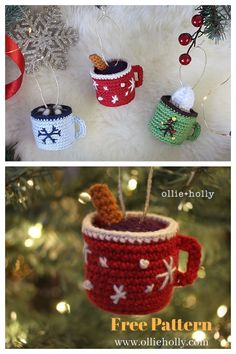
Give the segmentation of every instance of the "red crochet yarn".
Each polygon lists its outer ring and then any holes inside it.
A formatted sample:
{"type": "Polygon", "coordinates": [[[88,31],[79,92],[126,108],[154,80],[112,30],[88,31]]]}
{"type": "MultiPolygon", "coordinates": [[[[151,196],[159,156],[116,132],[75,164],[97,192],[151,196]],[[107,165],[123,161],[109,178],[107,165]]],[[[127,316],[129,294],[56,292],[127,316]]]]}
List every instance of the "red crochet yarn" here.
{"type": "Polygon", "coordinates": [[[84,233],[86,266],[85,267],[85,286],[89,299],[96,305],[102,309],[116,314],[139,315],[157,312],[167,306],[170,301],[175,286],[184,286],[193,283],[196,278],[200,263],[201,255],[201,246],[193,237],[178,234],[169,239],[165,240],[151,241],[150,243],[138,242],[133,243],[99,239],[89,236],[84,233]],[[187,266],[187,271],[184,273],[178,271],[179,255],[180,250],[188,252],[189,256],[187,266]]]}
{"type": "Polygon", "coordinates": [[[93,80],[93,85],[96,90],[96,95],[99,103],[105,106],[112,107],[116,107],[128,104],[130,102],[134,99],[135,95],[135,89],[141,86],[143,82],[143,70],[141,66],[137,65],[130,66],[128,63],[122,61],[125,65],[126,69],[122,70],[121,72],[108,74],[100,73],[96,73],[96,71],[91,72],[91,76],[93,80]]]}

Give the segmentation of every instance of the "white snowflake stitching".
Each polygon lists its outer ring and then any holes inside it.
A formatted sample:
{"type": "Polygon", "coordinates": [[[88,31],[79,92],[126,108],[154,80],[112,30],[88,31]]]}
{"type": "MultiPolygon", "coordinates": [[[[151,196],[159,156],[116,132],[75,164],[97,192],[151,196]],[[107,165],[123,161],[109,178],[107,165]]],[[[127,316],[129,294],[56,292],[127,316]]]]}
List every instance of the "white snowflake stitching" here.
{"type": "Polygon", "coordinates": [[[109,268],[107,262],[107,258],[105,257],[99,257],[99,262],[101,266],[105,268],[109,268]]]}
{"type": "Polygon", "coordinates": [[[135,89],[135,81],[133,77],[130,81],[129,79],[130,85],[128,88],[130,89],[130,93],[131,92],[135,89]]]}
{"type": "Polygon", "coordinates": [[[114,105],[118,100],[119,102],[118,96],[116,95],[114,96],[112,96],[112,101],[111,101],[114,105]]]}
{"type": "Polygon", "coordinates": [[[156,278],[164,278],[163,282],[159,290],[163,290],[168,283],[169,281],[170,285],[173,281],[173,273],[175,272],[176,268],[177,267],[173,267],[173,257],[170,256],[170,260],[169,264],[164,258],[163,261],[164,263],[167,271],[163,273],[156,275],[156,278]]]}
{"type": "Polygon", "coordinates": [[[88,245],[85,241],[84,244],[83,251],[85,264],[89,263],[88,262],[88,255],[92,253],[88,246],[88,245]]]}
{"type": "Polygon", "coordinates": [[[153,282],[151,285],[147,285],[145,290],[143,291],[146,293],[151,293],[153,290],[154,286],[153,282]]]}
{"type": "Polygon", "coordinates": [[[115,292],[115,294],[110,296],[110,297],[112,300],[114,304],[119,304],[117,303],[121,300],[119,299],[126,299],[126,295],[127,293],[128,292],[124,291],[124,287],[125,286],[121,285],[118,287],[117,285],[113,285],[113,288],[115,292]]]}
{"type": "Polygon", "coordinates": [[[90,280],[85,280],[83,283],[83,287],[85,290],[89,290],[89,291],[93,289],[93,285],[90,280]]]}
{"type": "Polygon", "coordinates": [[[95,89],[96,91],[98,86],[99,86],[97,82],[94,80],[93,81],[93,85],[95,89]]]}

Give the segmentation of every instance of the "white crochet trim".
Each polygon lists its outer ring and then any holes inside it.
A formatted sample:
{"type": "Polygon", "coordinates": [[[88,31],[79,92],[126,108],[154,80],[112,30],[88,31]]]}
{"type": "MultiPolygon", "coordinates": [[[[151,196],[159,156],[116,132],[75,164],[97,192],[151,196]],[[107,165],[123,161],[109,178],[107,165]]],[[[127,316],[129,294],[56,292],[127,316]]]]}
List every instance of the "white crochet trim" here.
{"type": "Polygon", "coordinates": [[[120,72],[113,74],[108,74],[103,75],[94,73],[91,69],[90,74],[93,79],[106,80],[112,80],[120,78],[124,76],[130,72],[132,68],[130,64],[128,63],[127,63],[128,65],[126,69],[120,72]]]}
{"type": "MultiPolygon", "coordinates": [[[[95,212],[87,215],[84,219],[82,223],[82,233],[92,238],[123,243],[127,242],[132,243],[136,242],[143,243],[157,242],[161,240],[166,240],[170,239],[175,236],[179,229],[178,224],[174,219],[155,214],[148,214],[147,216],[158,220],[165,223],[167,227],[163,229],[155,231],[143,232],[118,231],[114,230],[108,230],[97,227],[93,225],[93,221],[96,215],[95,212]]],[[[141,212],[127,212],[127,216],[141,216],[144,214],[141,212]]]]}

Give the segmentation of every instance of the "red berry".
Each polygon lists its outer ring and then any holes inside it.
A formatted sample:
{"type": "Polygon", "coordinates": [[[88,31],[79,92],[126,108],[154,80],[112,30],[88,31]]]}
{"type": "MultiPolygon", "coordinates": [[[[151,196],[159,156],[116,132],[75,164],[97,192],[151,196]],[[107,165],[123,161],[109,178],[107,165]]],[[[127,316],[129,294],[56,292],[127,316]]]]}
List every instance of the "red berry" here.
{"type": "Polygon", "coordinates": [[[195,15],[193,16],[191,21],[193,26],[198,27],[202,26],[203,24],[204,19],[202,15],[198,14],[199,15],[195,15]]]}
{"type": "Polygon", "coordinates": [[[191,56],[189,54],[185,53],[180,55],[179,60],[180,64],[184,65],[188,65],[191,61],[191,56]]]}
{"type": "Polygon", "coordinates": [[[192,40],[192,36],[188,33],[183,33],[179,35],[178,40],[181,45],[185,46],[189,44],[192,40]]]}

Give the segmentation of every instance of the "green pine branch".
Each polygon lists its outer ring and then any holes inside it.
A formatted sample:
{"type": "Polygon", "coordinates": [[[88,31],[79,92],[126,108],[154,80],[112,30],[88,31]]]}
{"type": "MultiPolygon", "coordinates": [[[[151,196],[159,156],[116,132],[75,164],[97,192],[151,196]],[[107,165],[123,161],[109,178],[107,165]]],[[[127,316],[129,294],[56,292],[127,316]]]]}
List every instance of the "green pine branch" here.
{"type": "Polygon", "coordinates": [[[222,40],[226,39],[227,35],[228,30],[229,32],[231,21],[231,7],[230,5],[226,5],[212,6],[206,5],[208,6],[200,6],[195,10],[198,10],[200,14],[204,17],[204,25],[203,32],[209,39],[214,40],[217,44],[221,40],[222,40]]]}

